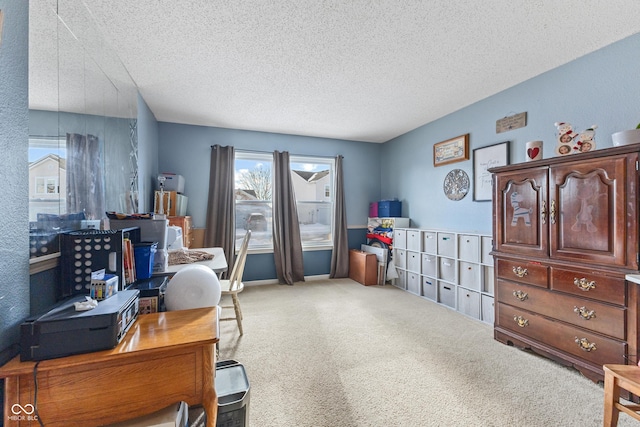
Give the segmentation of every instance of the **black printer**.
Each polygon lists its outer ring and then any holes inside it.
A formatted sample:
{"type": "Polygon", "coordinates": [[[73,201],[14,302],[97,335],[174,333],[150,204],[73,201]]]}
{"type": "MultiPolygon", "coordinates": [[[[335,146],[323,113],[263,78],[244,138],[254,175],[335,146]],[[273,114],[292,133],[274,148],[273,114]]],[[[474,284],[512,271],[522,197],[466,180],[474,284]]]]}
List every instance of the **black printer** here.
{"type": "Polygon", "coordinates": [[[37,361],[113,348],[120,342],[136,319],[139,311],[138,302],[139,290],[125,290],[99,302],[97,307],[84,311],[76,311],[74,303],[87,301],[84,295],[79,295],[66,299],[55,306],[45,314],[28,318],[20,325],[21,341],[21,361],[33,360],[37,361]]]}

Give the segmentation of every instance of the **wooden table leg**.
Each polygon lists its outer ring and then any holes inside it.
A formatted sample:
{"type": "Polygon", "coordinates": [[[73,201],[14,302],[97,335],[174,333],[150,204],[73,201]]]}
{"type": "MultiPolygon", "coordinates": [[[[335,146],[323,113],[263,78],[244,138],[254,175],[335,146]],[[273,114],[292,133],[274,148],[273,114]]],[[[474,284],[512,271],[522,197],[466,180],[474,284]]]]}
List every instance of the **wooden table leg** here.
{"type": "Polygon", "coordinates": [[[605,370],[604,399],[604,414],[603,427],[616,427],[618,422],[619,412],[615,404],[619,402],[620,388],[617,383],[617,380],[614,374],[605,370]]]}

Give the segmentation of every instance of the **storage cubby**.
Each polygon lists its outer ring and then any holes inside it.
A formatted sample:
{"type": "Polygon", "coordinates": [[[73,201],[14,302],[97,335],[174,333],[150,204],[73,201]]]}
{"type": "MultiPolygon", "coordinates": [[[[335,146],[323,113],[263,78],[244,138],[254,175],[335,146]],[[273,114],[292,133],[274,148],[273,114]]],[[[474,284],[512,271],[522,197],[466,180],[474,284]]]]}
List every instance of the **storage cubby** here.
{"type": "Polygon", "coordinates": [[[420,229],[396,229],[396,237],[406,243],[401,247],[396,245],[394,255],[399,278],[394,281],[394,285],[429,300],[436,302],[468,316],[490,324],[494,324],[494,265],[491,253],[493,249],[493,241],[491,236],[473,233],[441,230],[421,230],[420,229]]]}

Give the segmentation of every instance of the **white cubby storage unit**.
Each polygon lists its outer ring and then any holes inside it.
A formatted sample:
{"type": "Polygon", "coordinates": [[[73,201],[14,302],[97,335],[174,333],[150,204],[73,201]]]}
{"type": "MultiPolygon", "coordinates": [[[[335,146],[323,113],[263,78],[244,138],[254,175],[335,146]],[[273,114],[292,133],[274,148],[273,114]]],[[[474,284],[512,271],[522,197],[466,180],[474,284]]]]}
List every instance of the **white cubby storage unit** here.
{"type": "Polygon", "coordinates": [[[458,311],[468,316],[490,324],[494,324],[494,273],[493,258],[490,254],[492,247],[492,236],[470,233],[422,229],[399,228],[394,230],[394,262],[399,277],[392,282],[395,286],[458,311]]]}

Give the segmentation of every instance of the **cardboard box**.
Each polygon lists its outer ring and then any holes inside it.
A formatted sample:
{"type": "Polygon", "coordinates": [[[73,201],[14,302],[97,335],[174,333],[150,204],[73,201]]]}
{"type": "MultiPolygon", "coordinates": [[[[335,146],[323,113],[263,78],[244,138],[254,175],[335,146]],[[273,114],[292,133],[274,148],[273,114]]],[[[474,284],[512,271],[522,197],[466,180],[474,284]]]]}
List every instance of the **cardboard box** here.
{"type": "Polygon", "coordinates": [[[349,255],[349,277],[354,280],[366,286],[373,285],[377,285],[378,281],[378,261],[376,255],[372,253],[368,253],[357,249],[351,249],[349,255]]]}

